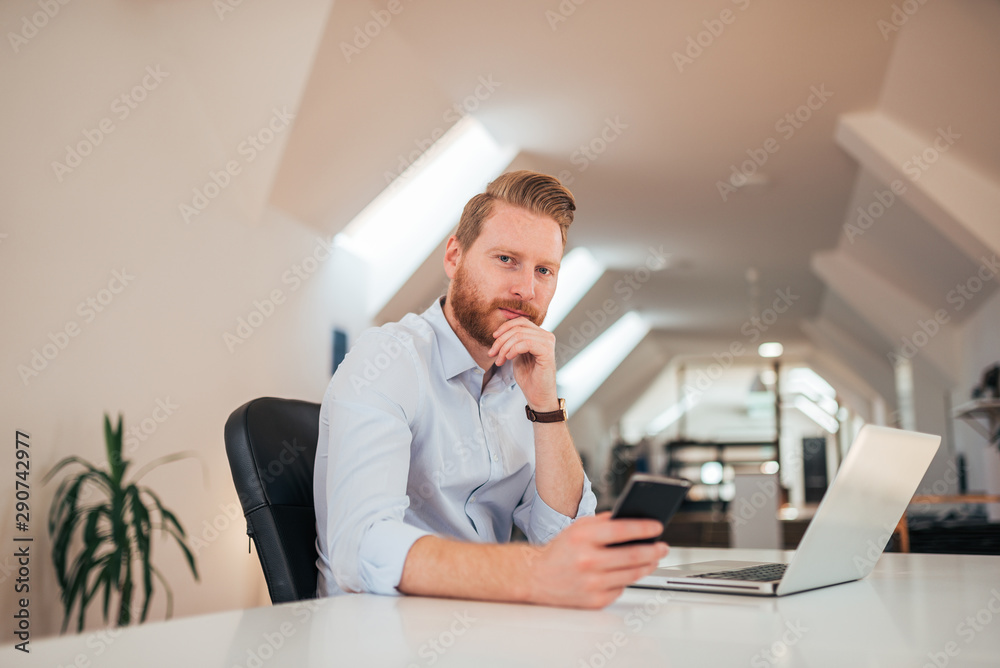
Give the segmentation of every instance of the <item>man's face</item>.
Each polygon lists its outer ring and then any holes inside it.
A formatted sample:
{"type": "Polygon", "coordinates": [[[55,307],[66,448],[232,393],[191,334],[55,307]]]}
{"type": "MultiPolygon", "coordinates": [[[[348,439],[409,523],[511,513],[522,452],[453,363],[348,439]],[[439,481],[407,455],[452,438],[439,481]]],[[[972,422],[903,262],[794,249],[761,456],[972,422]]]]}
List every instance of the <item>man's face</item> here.
{"type": "Polygon", "coordinates": [[[497,201],[491,215],[484,223],[481,233],[469,249],[455,252],[451,240],[446,255],[446,268],[452,281],[448,299],[458,322],[477,343],[488,348],[494,344],[493,333],[504,321],[524,316],[537,325],[541,325],[555,290],[558,267],[564,249],[558,224],[552,219],[497,201]]]}

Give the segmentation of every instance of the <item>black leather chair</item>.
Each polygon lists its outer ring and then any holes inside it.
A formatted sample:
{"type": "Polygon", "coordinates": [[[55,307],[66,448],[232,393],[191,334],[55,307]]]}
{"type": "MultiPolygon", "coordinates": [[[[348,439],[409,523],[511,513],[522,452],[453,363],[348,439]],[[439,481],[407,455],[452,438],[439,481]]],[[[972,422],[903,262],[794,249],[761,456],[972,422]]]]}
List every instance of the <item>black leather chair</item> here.
{"type": "Polygon", "coordinates": [[[247,532],[256,546],[272,603],[277,603],[314,598],[317,584],[315,512],[313,502],[313,473],[318,433],[320,405],[304,401],[264,397],[252,400],[232,413],[225,426],[225,445],[234,481],[247,523],[247,532]]]}

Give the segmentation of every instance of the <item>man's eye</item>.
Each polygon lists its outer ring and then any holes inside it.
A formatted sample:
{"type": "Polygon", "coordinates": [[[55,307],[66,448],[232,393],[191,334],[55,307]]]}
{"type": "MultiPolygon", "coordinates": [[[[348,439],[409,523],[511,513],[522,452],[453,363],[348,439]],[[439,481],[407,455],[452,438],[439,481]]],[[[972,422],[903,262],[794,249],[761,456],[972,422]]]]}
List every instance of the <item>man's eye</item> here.
{"type": "Polygon", "coordinates": [[[506,263],[507,263],[513,259],[509,257],[511,256],[503,255],[499,255],[501,256],[498,256],[500,261],[506,263]]]}
{"type": "Polygon", "coordinates": [[[540,272],[544,275],[549,275],[553,272],[548,268],[544,267],[541,267],[537,270],[540,272]]]}

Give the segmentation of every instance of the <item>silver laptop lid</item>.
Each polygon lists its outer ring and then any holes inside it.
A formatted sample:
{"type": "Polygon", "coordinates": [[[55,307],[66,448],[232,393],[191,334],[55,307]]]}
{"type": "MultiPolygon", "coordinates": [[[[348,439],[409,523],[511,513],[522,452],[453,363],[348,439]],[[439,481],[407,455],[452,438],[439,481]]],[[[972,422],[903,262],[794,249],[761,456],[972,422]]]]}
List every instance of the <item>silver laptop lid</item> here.
{"type": "Polygon", "coordinates": [[[929,466],[940,444],[941,437],[866,424],[860,431],[808,527],[777,590],[780,595],[863,578],[871,572],[929,466]]]}

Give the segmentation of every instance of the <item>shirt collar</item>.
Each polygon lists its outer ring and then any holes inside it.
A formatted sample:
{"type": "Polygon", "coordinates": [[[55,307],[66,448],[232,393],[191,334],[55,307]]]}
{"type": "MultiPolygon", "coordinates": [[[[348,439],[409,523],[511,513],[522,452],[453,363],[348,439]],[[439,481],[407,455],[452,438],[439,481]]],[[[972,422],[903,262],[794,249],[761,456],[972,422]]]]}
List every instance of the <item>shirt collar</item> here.
{"type": "MultiPolygon", "coordinates": [[[[444,297],[440,297],[421,315],[430,325],[435,332],[438,348],[446,378],[449,380],[467,371],[480,368],[448,322],[443,312],[444,297]]],[[[513,386],[515,382],[512,369],[512,364],[506,363],[499,368],[499,376],[505,386],[513,386]]]]}

